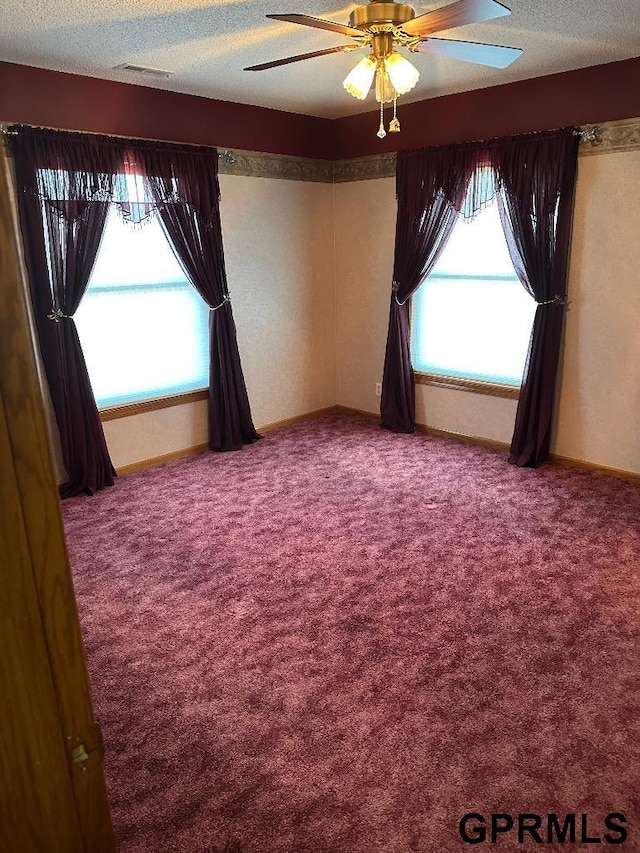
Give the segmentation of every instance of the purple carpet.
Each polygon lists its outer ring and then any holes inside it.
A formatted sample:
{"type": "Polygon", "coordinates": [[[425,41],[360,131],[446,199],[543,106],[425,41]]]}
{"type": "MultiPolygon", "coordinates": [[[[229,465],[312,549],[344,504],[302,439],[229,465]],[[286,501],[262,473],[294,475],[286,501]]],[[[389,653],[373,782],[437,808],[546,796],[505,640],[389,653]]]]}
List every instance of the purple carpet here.
{"type": "Polygon", "coordinates": [[[465,850],[640,850],[640,484],[550,465],[534,471],[507,465],[504,453],[432,437],[390,434],[368,419],[337,413],[279,430],[238,453],[209,453],[125,477],[103,493],[64,502],[65,523],[96,709],[106,742],[105,770],[121,853],[455,853],[465,850]],[[463,841],[459,828],[463,815],[473,812],[464,830],[478,845],[463,841]]]}

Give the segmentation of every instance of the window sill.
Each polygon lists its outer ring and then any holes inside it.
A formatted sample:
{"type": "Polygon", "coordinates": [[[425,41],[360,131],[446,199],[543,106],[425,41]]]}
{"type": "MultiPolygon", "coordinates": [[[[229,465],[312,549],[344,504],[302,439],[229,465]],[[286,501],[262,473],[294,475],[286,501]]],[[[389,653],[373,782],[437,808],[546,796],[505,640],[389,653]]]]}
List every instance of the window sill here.
{"type": "Polygon", "coordinates": [[[415,383],[455,389],[498,397],[513,399],[518,399],[520,391],[519,387],[459,377],[415,372],[415,383]]]}
{"type": "Polygon", "coordinates": [[[198,390],[156,399],[102,409],[99,413],[101,421],[104,422],[111,420],[128,417],[146,412],[158,410],[206,399],[208,398],[208,389],[200,389],[198,390]]]}

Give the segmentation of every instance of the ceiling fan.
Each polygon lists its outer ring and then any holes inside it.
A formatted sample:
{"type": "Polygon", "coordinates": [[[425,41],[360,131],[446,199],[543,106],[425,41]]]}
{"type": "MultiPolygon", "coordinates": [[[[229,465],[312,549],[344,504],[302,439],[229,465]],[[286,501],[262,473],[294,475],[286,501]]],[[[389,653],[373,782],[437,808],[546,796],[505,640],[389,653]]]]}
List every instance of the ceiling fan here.
{"type": "Polygon", "coordinates": [[[418,83],[419,71],[396,50],[398,46],[414,53],[424,53],[461,60],[496,68],[505,68],[521,55],[523,49],[496,45],[438,38],[432,38],[433,34],[468,24],[481,22],[510,14],[510,9],[496,0],[460,0],[417,17],[412,6],[393,0],[371,0],[367,5],[358,6],[350,13],[349,26],[301,14],[269,14],[267,18],[328,30],[353,39],[355,43],[342,45],[276,60],[248,67],[245,71],[260,71],[329,54],[370,48],[370,52],[358,63],[343,82],[344,88],[356,98],[364,101],[375,79],[375,97],[380,104],[381,118],[378,136],[382,138],[387,135],[384,126],[384,104],[393,102],[393,117],[389,125],[389,132],[400,132],[400,126],[396,112],[397,97],[411,90],[418,83]]]}

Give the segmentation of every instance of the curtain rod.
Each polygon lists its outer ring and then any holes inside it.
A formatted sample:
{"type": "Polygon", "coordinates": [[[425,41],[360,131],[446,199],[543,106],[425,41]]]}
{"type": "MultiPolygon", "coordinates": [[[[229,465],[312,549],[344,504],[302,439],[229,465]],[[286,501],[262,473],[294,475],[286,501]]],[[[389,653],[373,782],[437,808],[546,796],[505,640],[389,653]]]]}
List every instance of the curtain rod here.
{"type": "MultiPolygon", "coordinates": [[[[559,127],[541,130],[530,131],[502,136],[487,137],[468,140],[461,142],[441,143],[433,145],[428,145],[414,149],[407,149],[403,151],[393,152],[394,154],[405,153],[413,153],[428,149],[453,148],[460,148],[471,145],[490,145],[506,138],[515,140],[540,134],[551,134],[564,129],[559,127]]],[[[599,124],[574,125],[573,135],[578,136],[581,142],[588,142],[595,146],[601,144],[603,140],[602,128],[599,124]]]]}
{"type": "MultiPolygon", "coordinates": [[[[36,125],[24,122],[14,122],[0,121],[0,131],[4,137],[15,134],[8,129],[13,125],[21,125],[32,128],[91,135],[104,136],[128,140],[135,140],[168,144],[184,145],[201,148],[215,148],[219,146],[162,139],[110,133],[97,133],[93,131],[60,128],[44,125],[36,125]]],[[[588,141],[596,144],[600,142],[602,137],[602,128],[596,124],[587,124],[577,127],[575,133],[584,141],[588,141]]],[[[471,141],[476,142],[489,142],[501,137],[490,137],[471,141]]],[[[562,128],[553,128],[540,131],[532,131],[524,133],[551,132],[562,128]]]]}
{"type": "Polygon", "coordinates": [[[25,122],[16,122],[0,121],[0,131],[5,139],[9,136],[17,135],[17,131],[11,131],[10,127],[14,125],[19,125],[35,129],[58,131],[75,134],[81,134],[93,136],[103,136],[126,140],[141,141],[161,144],[174,145],[183,145],[196,148],[207,148],[205,149],[217,148],[217,145],[210,145],[195,143],[182,142],[175,140],[170,140],[111,133],[98,133],[94,131],[61,128],[43,125],[36,125],[25,122]]]}
{"type": "MultiPolygon", "coordinates": [[[[71,130],[42,125],[38,125],[22,122],[12,122],[0,121],[0,133],[3,139],[7,156],[12,158],[13,154],[9,142],[9,137],[18,133],[9,129],[13,125],[21,125],[30,128],[109,137],[126,140],[139,141],[170,145],[182,145],[193,148],[208,149],[216,148],[220,161],[228,165],[236,162],[234,149],[227,148],[218,151],[217,146],[158,139],[154,138],[108,133],[99,134],[91,131],[71,130]]],[[[590,143],[594,146],[600,145],[603,140],[603,134],[601,126],[596,124],[589,124],[581,126],[577,126],[574,133],[580,137],[581,143],[590,143]]],[[[490,142],[498,139],[501,137],[492,137],[484,139],[470,141],[475,143],[490,142]]],[[[552,132],[561,128],[554,128],[545,132],[552,132]]],[[[392,156],[397,156],[398,152],[390,152],[392,156]]],[[[440,146],[426,146],[430,147],[442,147],[440,146]]],[[[253,151],[249,153],[262,153],[253,151]]],[[[457,143],[463,145],[468,143],[457,143]]]]}

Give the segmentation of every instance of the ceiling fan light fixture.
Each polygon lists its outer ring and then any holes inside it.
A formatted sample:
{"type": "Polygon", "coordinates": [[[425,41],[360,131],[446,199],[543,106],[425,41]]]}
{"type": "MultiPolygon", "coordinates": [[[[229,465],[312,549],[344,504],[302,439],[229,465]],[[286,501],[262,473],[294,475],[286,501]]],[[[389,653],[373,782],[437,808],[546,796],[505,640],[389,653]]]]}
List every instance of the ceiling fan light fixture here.
{"type": "Polygon", "coordinates": [[[382,104],[391,102],[396,98],[396,93],[383,62],[378,66],[375,83],[375,96],[377,101],[382,104]]]}
{"type": "Polygon", "coordinates": [[[405,94],[415,87],[419,79],[419,73],[413,64],[396,52],[392,52],[385,60],[386,70],[393,86],[398,95],[405,94]]]}
{"type": "Polygon", "coordinates": [[[385,138],[384,115],[385,104],[393,103],[393,115],[389,123],[389,133],[400,133],[400,123],[397,116],[397,99],[415,88],[420,76],[414,65],[397,52],[397,47],[414,53],[427,53],[496,68],[505,68],[521,55],[521,48],[434,37],[440,32],[509,15],[511,10],[499,0],[454,0],[417,16],[414,8],[398,0],[360,0],[352,11],[347,25],[302,14],[268,14],[267,18],[335,32],[355,42],[288,57],[248,67],[246,71],[260,71],[329,54],[368,48],[371,52],[356,65],[343,81],[343,86],[354,98],[365,101],[373,83],[376,101],[380,104],[380,125],[377,136],[385,138]]]}
{"type": "Polygon", "coordinates": [[[348,75],[343,82],[343,87],[354,97],[360,100],[365,100],[373,82],[376,70],[376,63],[370,56],[366,56],[356,65],[348,75]]]}

